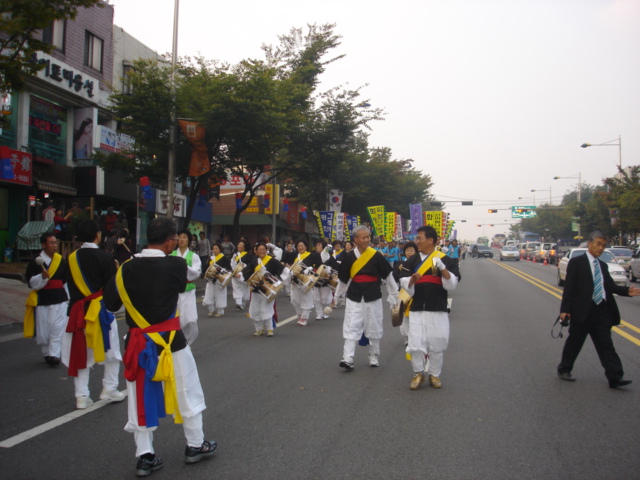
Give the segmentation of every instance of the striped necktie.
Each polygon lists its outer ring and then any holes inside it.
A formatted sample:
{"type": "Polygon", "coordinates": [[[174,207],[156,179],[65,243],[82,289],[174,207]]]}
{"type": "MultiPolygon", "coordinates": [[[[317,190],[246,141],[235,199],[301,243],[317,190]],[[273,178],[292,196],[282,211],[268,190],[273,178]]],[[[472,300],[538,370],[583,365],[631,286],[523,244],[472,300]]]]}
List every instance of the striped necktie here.
{"type": "Polygon", "coordinates": [[[594,289],[592,299],[596,305],[600,303],[603,299],[603,293],[602,276],[601,271],[598,260],[594,259],[593,263],[594,267],[593,269],[594,281],[594,289]]]}

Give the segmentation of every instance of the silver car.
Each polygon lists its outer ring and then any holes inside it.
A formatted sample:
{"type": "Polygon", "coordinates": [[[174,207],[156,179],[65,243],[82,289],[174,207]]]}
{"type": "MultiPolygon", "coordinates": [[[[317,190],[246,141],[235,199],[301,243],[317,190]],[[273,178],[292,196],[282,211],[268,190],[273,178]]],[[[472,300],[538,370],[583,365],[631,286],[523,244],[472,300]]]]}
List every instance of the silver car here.
{"type": "MultiPolygon", "coordinates": [[[[617,285],[625,287],[628,286],[628,280],[624,268],[618,264],[616,259],[609,249],[605,249],[599,259],[606,263],[610,274],[613,280],[617,285]]],[[[583,255],[587,252],[588,248],[573,248],[559,262],[558,267],[557,282],[558,286],[563,286],[566,279],[567,267],[570,259],[579,255],[583,255]]]]}
{"type": "Polygon", "coordinates": [[[508,260],[512,260],[519,261],[520,259],[520,254],[519,250],[517,246],[512,244],[513,245],[507,245],[503,247],[500,251],[499,256],[500,261],[508,260]]]}
{"type": "Polygon", "coordinates": [[[626,247],[617,246],[613,246],[607,249],[612,252],[619,264],[624,268],[627,273],[629,272],[629,265],[633,255],[633,251],[626,247]]]}
{"type": "Polygon", "coordinates": [[[636,282],[640,277],[640,248],[638,248],[634,254],[629,264],[630,269],[629,270],[629,275],[631,282],[636,282]]]}

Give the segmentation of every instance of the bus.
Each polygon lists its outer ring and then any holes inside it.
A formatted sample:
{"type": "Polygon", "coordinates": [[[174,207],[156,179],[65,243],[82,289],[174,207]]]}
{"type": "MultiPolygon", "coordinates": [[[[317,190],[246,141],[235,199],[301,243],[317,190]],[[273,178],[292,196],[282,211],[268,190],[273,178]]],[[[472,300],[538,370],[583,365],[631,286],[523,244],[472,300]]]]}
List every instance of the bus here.
{"type": "Polygon", "coordinates": [[[499,245],[504,245],[506,241],[507,237],[505,234],[495,234],[492,239],[492,244],[499,245]]]}
{"type": "Polygon", "coordinates": [[[482,236],[477,239],[476,243],[481,244],[488,246],[489,245],[489,241],[488,237],[484,236],[482,236]]]}
{"type": "Polygon", "coordinates": [[[535,242],[539,242],[541,241],[540,236],[538,233],[530,232],[524,231],[526,232],[520,232],[519,235],[520,243],[535,242]]]}

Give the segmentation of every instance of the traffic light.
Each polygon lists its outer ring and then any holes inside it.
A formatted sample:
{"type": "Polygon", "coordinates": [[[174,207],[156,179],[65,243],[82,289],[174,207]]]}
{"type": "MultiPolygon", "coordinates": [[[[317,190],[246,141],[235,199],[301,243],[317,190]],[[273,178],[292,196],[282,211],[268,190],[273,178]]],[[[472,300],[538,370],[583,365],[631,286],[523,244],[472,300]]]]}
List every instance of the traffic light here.
{"type": "Polygon", "coordinates": [[[499,211],[496,209],[490,209],[489,208],[488,213],[496,213],[499,211]]]}
{"type": "Polygon", "coordinates": [[[483,225],[478,225],[480,224],[476,225],[476,227],[480,227],[483,225]]]}

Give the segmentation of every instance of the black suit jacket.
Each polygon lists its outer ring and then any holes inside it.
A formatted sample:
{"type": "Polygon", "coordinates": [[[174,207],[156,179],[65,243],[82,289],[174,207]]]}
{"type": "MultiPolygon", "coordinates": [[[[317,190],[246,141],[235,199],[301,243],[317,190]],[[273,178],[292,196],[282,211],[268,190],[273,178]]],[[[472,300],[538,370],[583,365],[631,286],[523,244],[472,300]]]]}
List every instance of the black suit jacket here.
{"type": "MultiPolygon", "coordinates": [[[[560,309],[561,313],[570,313],[571,321],[577,323],[585,321],[591,310],[595,305],[592,300],[594,286],[593,277],[587,253],[570,259],[567,268],[567,274],[560,309]]],[[[620,315],[614,295],[629,296],[629,288],[616,285],[611,276],[605,263],[598,259],[603,277],[604,288],[606,295],[606,305],[609,309],[612,326],[620,324],[620,315]]]]}

